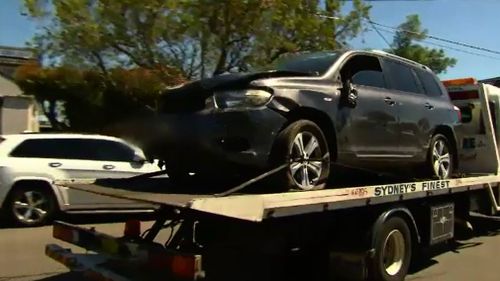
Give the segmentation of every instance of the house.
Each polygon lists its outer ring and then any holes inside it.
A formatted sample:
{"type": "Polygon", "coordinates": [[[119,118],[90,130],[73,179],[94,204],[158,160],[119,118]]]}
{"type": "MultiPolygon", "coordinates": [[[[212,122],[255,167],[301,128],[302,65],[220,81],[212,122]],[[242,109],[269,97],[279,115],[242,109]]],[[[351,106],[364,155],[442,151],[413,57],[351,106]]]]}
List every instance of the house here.
{"type": "Polygon", "coordinates": [[[26,132],[35,132],[39,131],[37,103],[32,97],[24,96],[22,90],[13,82],[13,78],[16,68],[20,65],[32,61],[38,61],[32,49],[25,48],[21,48],[0,46],[0,134],[8,134],[26,132]]]}
{"type": "Polygon", "coordinates": [[[37,132],[39,131],[37,106],[34,98],[27,96],[23,96],[20,88],[13,82],[0,74],[0,134],[11,134],[25,132],[37,132]]]}

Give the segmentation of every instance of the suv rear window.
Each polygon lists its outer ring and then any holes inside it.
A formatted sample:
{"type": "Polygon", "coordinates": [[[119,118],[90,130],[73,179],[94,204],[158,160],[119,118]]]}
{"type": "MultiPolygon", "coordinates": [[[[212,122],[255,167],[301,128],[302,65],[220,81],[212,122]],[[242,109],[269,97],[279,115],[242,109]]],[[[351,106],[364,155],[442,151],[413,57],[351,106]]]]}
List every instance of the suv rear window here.
{"type": "Polygon", "coordinates": [[[91,160],[106,161],[116,161],[127,162],[132,161],[135,153],[134,153],[133,149],[121,143],[113,141],[94,139],[30,139],[23,142],[14,149],[10,155],[14,157],[48,158],[65,159],[91,160]]]}
{"type": "Polygon", "coordinates": [[[428,96],[440,96],[442,95],[442,91],[433,75],[430,73],[426,71],[422,70],[416,70],[417,75],[425,91],[428,96]]]}
{"type": "Polygon", "coordinates": [[[392,87],[390,88],[397,90],[406,92],[421,93],[421,91],[418,85],[412,70],[410,67],[405,65],[401,63],[390,60],[385,60],[385,65],[389,74],[389,76],[392,82],[392,87]]]}

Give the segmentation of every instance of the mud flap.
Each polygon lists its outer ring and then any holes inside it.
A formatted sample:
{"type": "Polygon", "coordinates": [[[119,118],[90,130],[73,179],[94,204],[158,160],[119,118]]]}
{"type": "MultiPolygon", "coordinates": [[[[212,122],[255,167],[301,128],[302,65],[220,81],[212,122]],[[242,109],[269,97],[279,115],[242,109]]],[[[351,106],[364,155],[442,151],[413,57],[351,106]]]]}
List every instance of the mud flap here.
{"type": "Polygon", "coordinates": [[[339,252],[335,251],[330,253],[329,264],[329,280],[336,281],[358,281],[367,280],[368,276],[367,267],[367,258],[369,258],[369,252],[339,252]]]}

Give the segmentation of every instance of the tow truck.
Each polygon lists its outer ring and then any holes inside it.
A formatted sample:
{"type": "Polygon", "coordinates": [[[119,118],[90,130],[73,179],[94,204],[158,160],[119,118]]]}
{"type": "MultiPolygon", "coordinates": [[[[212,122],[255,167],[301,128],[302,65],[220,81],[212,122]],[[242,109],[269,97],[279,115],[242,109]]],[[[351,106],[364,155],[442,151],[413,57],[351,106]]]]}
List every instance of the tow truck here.
{"type": "Polygon", "coordinates": [[[200,194],[202,187],[191,189],[168,186],[168,179],[157,179],[154,174],[125,179],[98,179],[57,181],[56,184],[92,193],[148,203],[157,206],[154,224],[143,232],[140,221],[133,219],[126,222],[123,237],[115,237],[90,229],[58,221],[53,224],[53,237],[85,249],[86,253],[77,253],[53,243],[46,246],[46,255],[63,264],[73,271],[78,271],[95,280],[131,281],[138,280],[366,280],[392,281],[404,280],[411,262],[425,248],[454,239],[456,226],[468,226],[471,211],[494,217],[500,210],[498,203],[500,199],[499,151],[497,143],[500,132],[496,119],[499,113],[500,89],[468,78],[443,81],[454,104],[461,109],[463,122],[459,134],[459,146],[460,170],[456,178],[441,180],[416,180],[404,182],[394,180],[358,184],[355,178],[347,185],[324,190],[270,194],[252,193],[252,187],[284,167],[279,167],[239,185],[216,193],[200,194]],[[160,241],[158,234],[166,229],[171,232],[167,240],[160,241]]]}

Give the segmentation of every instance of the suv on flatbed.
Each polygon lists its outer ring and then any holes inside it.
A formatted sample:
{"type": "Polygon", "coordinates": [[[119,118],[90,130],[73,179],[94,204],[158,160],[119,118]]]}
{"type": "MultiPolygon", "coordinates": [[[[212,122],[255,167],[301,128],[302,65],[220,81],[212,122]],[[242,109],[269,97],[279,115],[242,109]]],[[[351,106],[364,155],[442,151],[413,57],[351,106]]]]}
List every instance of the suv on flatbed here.
{"type": "Polygon", "coordinates": [[[394,173],[400,170],[411,171],[412,176],[449,178],[457,164],[457,145],[454,128],[460,121],[460,111],[452,105],[444,87],[429,68],[409,60],[380,51],[346,51],[335,52],[308,53],[283,59],[270,71],[242,74],[226,74],[193,82],[170,90],[164,94],[160,109],[162,114],[157,125],[156,140],[150,143],[146,150],[156,157],[165,160],[167,171],[172,179],[184,179],[187,173],[194,172],[215,181],[223,180],[231,175],[249,175],[287,164],[287,168],[274,176],[287,189],[309,190],[323,188],[330,175],[335,172],[334,164],[394,173]]]}

